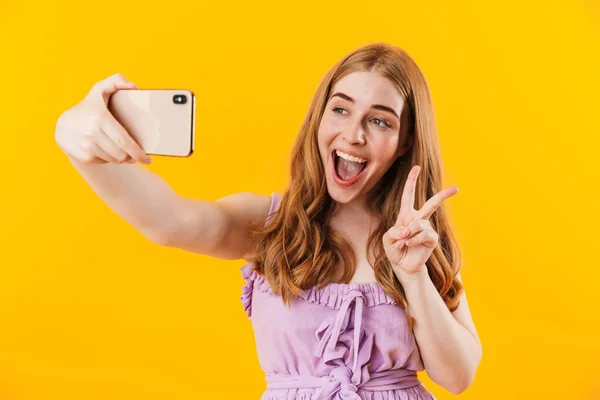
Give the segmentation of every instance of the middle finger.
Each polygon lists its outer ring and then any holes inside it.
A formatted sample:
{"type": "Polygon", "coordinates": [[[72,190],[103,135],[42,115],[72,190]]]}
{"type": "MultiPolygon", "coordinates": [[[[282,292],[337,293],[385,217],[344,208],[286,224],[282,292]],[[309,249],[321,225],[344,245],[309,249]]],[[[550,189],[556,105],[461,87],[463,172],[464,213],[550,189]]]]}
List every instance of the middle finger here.
{"type": "Polygon", "coordinates": [[[458,193],[458,187],[452,185],[451,187],[444,189],[433,196],[424,204],[418,212],[419,218],[427,219],[431,217],[435,211],[442,203],[445,199],[457,193],[458,193]]]}

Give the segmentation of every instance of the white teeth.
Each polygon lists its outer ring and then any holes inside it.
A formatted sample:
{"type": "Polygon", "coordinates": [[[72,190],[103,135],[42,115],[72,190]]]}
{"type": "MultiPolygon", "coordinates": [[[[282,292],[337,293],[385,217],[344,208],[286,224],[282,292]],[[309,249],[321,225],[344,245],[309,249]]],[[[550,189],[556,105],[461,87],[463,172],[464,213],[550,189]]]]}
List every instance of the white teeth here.
{"type": "Polygon", "coordinates": [[[341,157],[347,160],[359,163],[364,163],[368,161],[360,158],[349,155],[338,150],[336,150],[336,154],[341,157]]]}

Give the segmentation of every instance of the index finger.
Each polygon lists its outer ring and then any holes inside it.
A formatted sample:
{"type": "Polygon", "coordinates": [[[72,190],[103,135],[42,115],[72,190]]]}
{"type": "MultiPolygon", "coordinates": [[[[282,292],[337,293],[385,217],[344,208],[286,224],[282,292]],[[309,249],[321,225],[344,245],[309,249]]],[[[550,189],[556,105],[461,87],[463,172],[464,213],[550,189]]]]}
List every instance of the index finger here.
{"type": "Polygon", "coordinates": [[[415,198],[415,194],[417,178],[419,174],[421,167],[418,165],[414,165],[411,169],[408,175],[405,183],[401,200],[401,205],[400,210],[397,221],[397,224],[402,224],[401,217],[408,211],[414,210],[415,198]]]}
{"type": "Polygon", "coordinates": [[[103,120],[101,128],[106,134],[109,137],[124,151],[128,154],[135,160],[143,163],[150,164],[151,160],[150,156],[142,150],[138,144],[129,134],[124,127],[120,125],[116,119],[109,112],[103,120]]]}
{"type": "Polygon", "coordinates": [[[137,85],[127,79],[124,75],[120,73],[116,73],[100,81],[96,82],[89,93],[95,95],[100,94],[105,104],[107,104],[109,99],[112,94],[118,90],[133,89],[137,89],[137,85]]]}
{"type": "Polygon", "coordinates": [[[444,189],[433,196],[428,200],[418,212],[418,218],[428,219],[442,203],[444,200],[458,192],[458,187],[452,185],[451,187],[444,189]]]}

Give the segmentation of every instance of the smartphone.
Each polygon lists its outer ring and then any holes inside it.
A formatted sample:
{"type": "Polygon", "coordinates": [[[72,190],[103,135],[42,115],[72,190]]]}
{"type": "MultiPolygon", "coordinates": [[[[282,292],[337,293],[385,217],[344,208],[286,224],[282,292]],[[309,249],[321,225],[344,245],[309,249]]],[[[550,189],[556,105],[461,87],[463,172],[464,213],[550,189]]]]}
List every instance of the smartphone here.
{"type": "Polygon", "coordinates": [[[159,89],[122,89],[115,92],[110,96],[107,107],[111,113],[145,152],[150,155],[155,155],[181,157],[187,157],[193,154],[195,137],[195,95],[191,90],[159,89]]]}

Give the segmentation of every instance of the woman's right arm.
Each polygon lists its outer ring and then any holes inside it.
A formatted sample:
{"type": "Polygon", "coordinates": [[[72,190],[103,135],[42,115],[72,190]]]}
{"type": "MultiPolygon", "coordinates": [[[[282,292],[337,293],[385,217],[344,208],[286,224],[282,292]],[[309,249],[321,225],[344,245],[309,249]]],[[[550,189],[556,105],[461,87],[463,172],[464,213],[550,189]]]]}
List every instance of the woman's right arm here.
{"type": "Polygon", "coordinates": [[[163,178],[140,165],[134,164],[115,164],[87,165],[69,157],[76,168],[99,197],[117,214],[133,226],[148,239],[159,245],[173,247],[192,252],[228,260],[240,259],[253,248],[253,239],[249,228],[258,226],[266,218],[270,205],[271,197],[249,192],[237,193],[212,201],[185,198],[177,194],[163,178]]]}
{"type": "Polygon", "coordinates": [[[270,205],[270,197],[251,193],[238,193],[215,201],[193,200],[178,195],[163,178],[135,162],[150,163],[150,158],[137,144],[109,112],[106,106],[109,96],[119,89],[136,89],[135,85],[127,80],[119,73],[96,84],[82,102],[62,114],[57,123],[55,139],[73,165],[100,198],[116,213],[155,243],[224,259],[239,259],[252,248],[252,241],[249,229],[255,222],[265,218],[270,205]]]}

